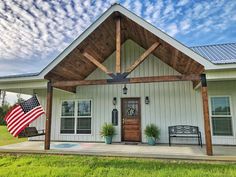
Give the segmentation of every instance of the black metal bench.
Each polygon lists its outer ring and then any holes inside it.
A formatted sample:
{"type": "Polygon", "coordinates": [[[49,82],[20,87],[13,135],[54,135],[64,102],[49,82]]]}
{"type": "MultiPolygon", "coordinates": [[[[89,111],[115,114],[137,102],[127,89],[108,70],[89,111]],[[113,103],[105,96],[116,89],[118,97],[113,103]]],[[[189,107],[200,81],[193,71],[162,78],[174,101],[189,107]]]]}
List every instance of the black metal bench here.
{"type": "Polygon", "coordinates": [[[37,130],[36,127],[26,127],[18,136],[18,138],[21,138],[32,137],[45,135],[45,134],[44,130],[37,130]]]}
{"type": "Polygon", "coordinates": [[[201,132],[200,132],[198,127],[197,126],[183,125],[178,125],[174,126],[170,126],[168,127],[169,137],[169,146],[171,146],[171,138],[175,137],[176,138],[197,138],[198,140],[198,146],[199,144],[202,148],[202,141],[201,132]]]}

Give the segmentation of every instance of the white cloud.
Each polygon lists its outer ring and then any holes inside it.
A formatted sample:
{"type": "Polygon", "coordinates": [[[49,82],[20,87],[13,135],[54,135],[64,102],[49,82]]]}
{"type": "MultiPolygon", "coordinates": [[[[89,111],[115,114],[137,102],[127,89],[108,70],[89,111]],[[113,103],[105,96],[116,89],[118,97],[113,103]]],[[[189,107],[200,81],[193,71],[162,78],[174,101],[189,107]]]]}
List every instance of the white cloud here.
{"type": "Polygon", "coordinates": [[[179,0],[179,3],[178,1],[177,6],[182,6],[186,5],[189,1],[190,0],[179,0]]]}
{"type": "Polygon", "coordinates": [[[134,7],[133,11],[134,11],[136,15],[141,16],[142,12],[142,3],[138,0],[136,0],[134,3],[134,7]]]}
{"type": "Polygon", "coordinates": [[[180,27],[182,31],[185,31],[189,29],[190,27],[190,20],[188,19],[185,20],[180,22],[180,27]]]}
{"type": "Polygon", "coordinates": [[[170,24],[167,28],[167,30],[166,30],[169,35],[171,36],[175,36],[179,31],[179,30],[176,24],[170,24]]]}
{"type": "Polygon", "coordinates": [[[164,10],[163,14],[165,15],[169,14],[169,13],[174,11],[174,9],[173,4],[169,1],[167,4],[166,8],[164,10]]]}

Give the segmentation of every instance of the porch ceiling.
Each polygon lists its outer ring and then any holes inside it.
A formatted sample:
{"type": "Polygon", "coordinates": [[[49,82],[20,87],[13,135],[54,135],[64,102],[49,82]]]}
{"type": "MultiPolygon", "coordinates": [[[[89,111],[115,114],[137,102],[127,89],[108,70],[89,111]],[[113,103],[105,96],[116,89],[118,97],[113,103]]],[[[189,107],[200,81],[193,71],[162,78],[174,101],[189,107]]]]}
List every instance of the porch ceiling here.
{"type": "MultiPolygon", "coordinates": [[[[54,81],[60,81],[83,80],[97,68],[96,66],[83,56],[82,52],[87,52],[95,58],[101,63],[116,50],[116,19],[119,12],[114,12],[96,29],[75,48],[57,65],[49,72],[45,76],[46,79],[54,81]]],[[[119,15],[121,18],[121,44],[123,44],[128,38],[134,41],[142,47],[147,49],[156,42],[159,42],[161,45],[156,49],[152,53],[157,57],[180,73],[183,74],[201,74],[204,70],[204,66],[194,60],[177,49],[173,46],[166,42],[160,39],[160,38],[120,13],[119,15]]],[[[74,91],[76,87],[57,87],[65,90],[70,91],[74,91]]],[[[110,68],[111,70],[115,72],[115,68],[110,68]]],[[[120,60],[125,60],[124,58],[120,60]]],[[[124,68],[121,69],[124,71],[124,68]]]]}

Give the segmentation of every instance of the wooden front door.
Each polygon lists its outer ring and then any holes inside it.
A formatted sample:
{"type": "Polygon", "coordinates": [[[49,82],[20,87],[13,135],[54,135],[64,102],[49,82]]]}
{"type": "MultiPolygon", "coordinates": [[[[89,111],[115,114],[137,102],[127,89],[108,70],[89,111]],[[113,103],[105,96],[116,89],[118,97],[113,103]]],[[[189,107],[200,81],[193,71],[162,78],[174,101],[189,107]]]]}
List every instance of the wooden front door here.
{"type": "Polygon", "coordinates": [[[122,98],[122,124],[121,122],[122,128],[122,141],[141,141],[141,117],[140,102],[140,98],[122,98]]]}

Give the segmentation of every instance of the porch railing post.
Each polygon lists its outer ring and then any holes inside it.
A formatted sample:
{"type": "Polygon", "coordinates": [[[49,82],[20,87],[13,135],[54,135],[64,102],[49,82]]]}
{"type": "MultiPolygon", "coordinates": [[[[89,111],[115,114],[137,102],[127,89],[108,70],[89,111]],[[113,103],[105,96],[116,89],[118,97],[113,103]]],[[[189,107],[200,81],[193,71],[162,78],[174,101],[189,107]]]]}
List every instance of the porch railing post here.
{"type": "Polygon", "coordinates": [[[45,139],[44,148],[45,150],[49,150],[50,149],[50,145],[51,131],[51,126],[52,110],[52,101],[53,89],[51,81],[50,80],[47,84],[47,98],[46,115],[46,122],[45,139]]]}
{"type": "Polygon", "coordinates": [[[201,91],[203,106],[204,123],[205,134],[206,150],[207,155],[213,155],[212,145],[211,132],[210,124],[209,113],[208,95],[208,91],[207,86],[206,76],[205,74],[201,74],[201,91]]]}

